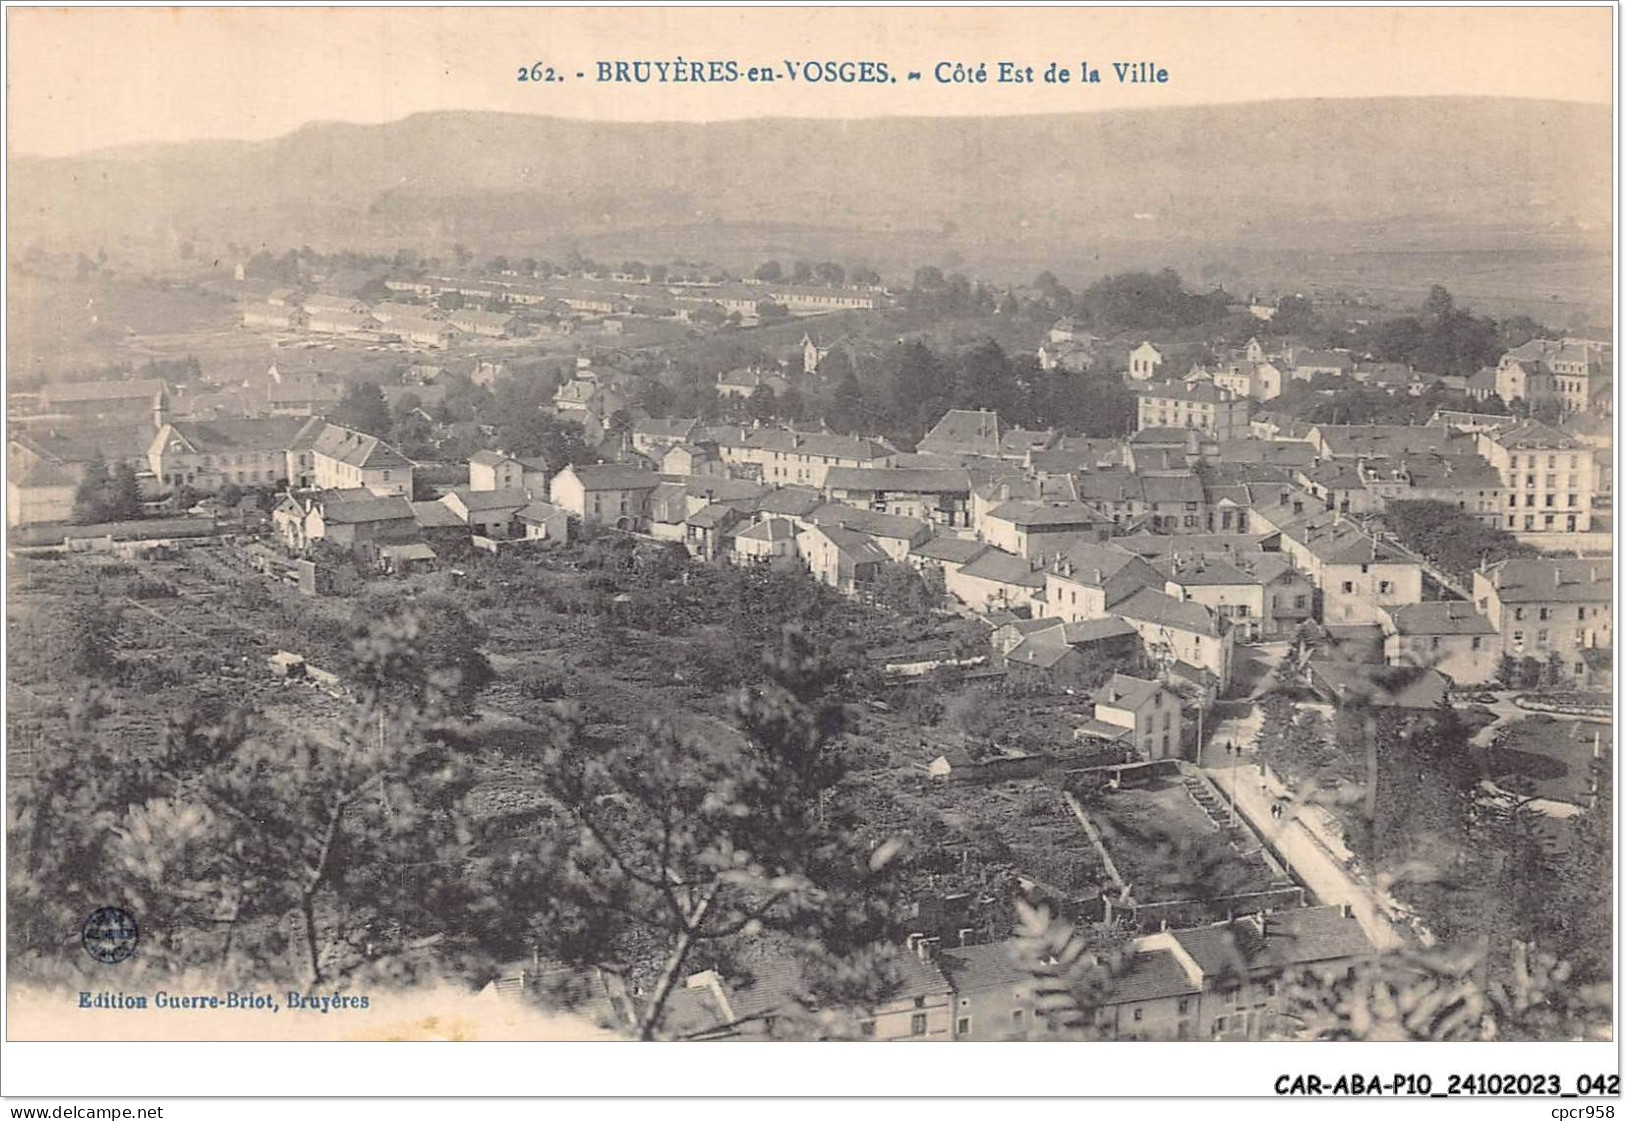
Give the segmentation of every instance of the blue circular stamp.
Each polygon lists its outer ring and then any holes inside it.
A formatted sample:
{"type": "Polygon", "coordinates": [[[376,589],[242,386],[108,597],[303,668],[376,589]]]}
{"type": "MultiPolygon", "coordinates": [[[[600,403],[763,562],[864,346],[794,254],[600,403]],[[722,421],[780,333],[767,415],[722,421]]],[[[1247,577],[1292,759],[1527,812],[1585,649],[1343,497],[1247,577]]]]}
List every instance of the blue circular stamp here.
{"type": "Polygon", "coordinates": [[[115,964],[128,959],[135,953],[139,939],[139,928],[132,914],[120,907],[100,907],[89,915],[82,928],[82,943],[87,953],[96,960],[105,964],[115,964]]]}

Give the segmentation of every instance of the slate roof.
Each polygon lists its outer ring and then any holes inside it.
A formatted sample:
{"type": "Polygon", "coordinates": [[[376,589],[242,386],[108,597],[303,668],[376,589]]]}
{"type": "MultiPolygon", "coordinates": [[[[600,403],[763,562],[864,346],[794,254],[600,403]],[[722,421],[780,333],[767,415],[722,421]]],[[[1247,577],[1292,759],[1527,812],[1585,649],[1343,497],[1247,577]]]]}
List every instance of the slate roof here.
{"type": "Polygon", "coordinates": [[[1080,499],[1090,503],[1107,503],[1136,502],[1144,500],[1143,482],[1139,476],[1121,472],[1084,472],[1074,476],[1080,499]]]}
{"type": "Polygon", "coordinates": [[[798,533],[795,524],[785,519],[777,518],[768,518],[736,534],[734,538],[769,543],[794,539],[798,533]]]}
{"type": "Polygon", "coordinates": [[[1128,439],[1131,445],[1142,447],[1159,447],[1186,448],[1190,443],[1195,430],[1190,428],[1173,426],[1148,426],[1137,431],[1128,439]]]}
{"type": "Polygon", "coordinates": [[[1467,438],[1451,429],[1418,425],[1317,425],[1315,429],[1327,456],[1348,458],[1410,455],[1422,452],[1444,452],[1469,449],[1471,445],[1467,438]]]}
{"type": "Polygon", "coordinates": [[[1034,570],[1029,561],[989,546],[986,551],[964,565],[960,570],[961,575],[989,580],[998,583],[1030,588],[1042,588],[1046,582],[1043,570],[1034,570]]]}
{"type": "Polygon", "coordinates": [[[1187,587],[1255,585],[1262,582],[1258,577],[1224,558],[1198,554],[1192,558],[1170,555],[1153,562],[1153,566],[1171,582],[1187,587]]]}
{"type": "Polygon", "coordinates": [[[832,467],[826,474],[824,486],[828,490],[873,491],[946,494],[969,493],[971,486],[969,475],[964,470],[946,469],[869,468],[832,467]]]}
{"type": "Polygon", "coordinates": [[[1097,691],[1094,697],[1096,703],[1137,711],[1151,701],[1162,687],[1158,681],[1138,678],[1120,673],[1114,673],[1111,679],[1097,691]]]}
{"type": "Polygon", "coordinates": [[[944,534],[940,535],[912,548],[911,555],[946,563],[963,564],[975,559],[982,552],[991,547],[980,542],[944,534]]]}
{"type": "Polygon", "coordinates": [[[1201,481],[1193,475],[1173,476],[1144,476],[1141,481],[1144,502],[1153,503],[1201,503],[1205,496],[1201,481]]]}
{"type": "Polygon", "coordinates": [[[1140,558],[1114,546],[1078,541],[1072,543],[1060,553],[1058,575],[1085,586],[1100,587],[1124,568],[1140,558]]]}
{"type": "Polygon", "coordinates": [[[1220,633],[1218,618],[1205,606],[1197,602],[1177,600],[1155,589],[1143,588],[1113,606],[1112,612],[1122,617],[1193,633],[1217,637],[1220,633]]]}
{"type": "Polygon", "coordinates": [[[1311,659],[1309,664],[1310,678],[1340,703],[1359,698],[1367,699],[1373,706],[1426,710],[1435,709],[1448,695],[1448,682],[1433,669],[1414,669],[1410,667],[1389,667],[1324,659],[1311,659]]]}
{"type": "Polygon", "coordinates": [[[689,515],[685,520],[686,525],[702,528],[716,528],[740,517],[740,512],[730,505],[719,503],[712,503],[689,515]]]}
{"type": "Polygon", "coordinates": [[[13,434],[10,441],[30,450],[44,460],[60,464],[88,463],[100,455],[110,463],[122,460],[138,460],[145,462],[156,431],[151,424],[121,424],[65,427],[52,429],[38,428],[13,434]]]}
{"type": "Polygon", "coordinates": [[[360,524],[400,520],[413,520],[412,505],[404,497],[397,495],[381,497],[364,488],[346,488],[320,492],[315,500],[320,505],[323,522],[338,524],[360,524]]]}
{"type": "Polygon", "coordinates": [[[761,429],[749,435],[744,442],[746,447],[761,450],[825,458],[851,459],[862,461],[882,459],[892,454],[893,449],[875,440],[829,433],[802,433],[776,429],[761,429]]]}
{"type": "Polygon", "coordinates": [[[22,471],[7,473],[7,481],[20,487],[77,487],[78,480],[66,470],[48,461],[41,461],[22,471]]]}
{"type": "Polygon", "coordinates": [[[477,491],[465,486],[457,486],[441,499],[443,503],[454,494],[470,512],[481,512],[493,510],[510,509],[517,510],[531,501],[524,490],[507,490],[477,491]]]}
{"type": "Polygon", "coordinates": [[[1092,526],[1110,520],[1098,510],[1083,504],[1053,505],[1027,501],[1009,501],[1001,504],[987,513],[985,517],[1006,521],[1021,527],[1033,527],[1083,525],[1092,526]]]}
{"type": "Polygon", "coordinates": [[[410,467],[413,463],[378,437],[326,422],[315,434],[309,445],[312,452],[351,466],[366,469],[410,467]]]}
{"type": "Polygon", "coordinates": [[[645,418],[635,422],[632,429],[633,434],[656,439],[683,442],[688,440],[700,426],[698,420],[693,418],[645,418]]]}
{"type": "Polygon", "coordinates": [[[421,528],[462,528],[466,524],[456,513],[439,500],[410,502],[413,517],[421,528]]]}
{"type": "Polygon", "coordinates": [[[1403,462],[1412,487],[1422,489],[1465,489],[1498,490],[1503,486],[1499,472],[1478,454],[1459,455],[1425,455],[1409,458],[1403,462]]]}
{"type": "MultiPolygon", "coordinates": [[[[785,955],[757,960],[748,966],[749,976],[734,985],[732,1001],[736,1017],[743,1020],[808,1005],[802,998],[805,991],[804,971],[796,960],[785,955]]],[[[951,993],[951,985],[940,969],[913,954],[899,953],[897,957],[899,976],[896,987],[884,996],[883,1001],[904,1000],[914,997],[951,993]]]]}
{"type": "Polygon", "coordinates": [[[576,465],[571,469],[587,491],[602,490],[621,490],[654,489],[661,481],[658,475],[643,468],[620,464],[607,463],[590,465],[576,465]]]}
{"type": "Polygon", "coordinates": [[[997,412],[982,410],[966,410],[954,409],[946,412],[917,447],[920,451],[981,455],[997,457],[1001,449],[1000,422],[997,412]]]}
{"type": "Polygon", "coordinates": [[[1172,951],[1165,949],[1154,949],[1135,953],[1128,961],[1125,967],[1114,979],[1110,991],[1103,1001],[1108,1005],[1132,1003],[1162,998],[1194,995],[1201,991],[1200,986],[1193,981],[1172,951]]]}
{"type": "Polygon", "coordinates": [[[955,992],[960,994],[990,990],[1001,990],[1031,981],[1030,974],[1017,964],[1015,953],[1017,943],[1013,939],[987,944],[960,947],[939,952],[935,963],[952,982],[955,992]]]}
{"type": "Polygon", "coordinates": [[[758,505],[759,512],[799,517],[805,516],[826,502],[822,493],[814,489],[791,486],[784,486],[772,490],[762,497],[758,505]]]}
{"type": "Polygon", "coordinates": [[[1420,564],[1417,557],[1386,540],[1369,535],[1353,521],[1339,518],[1336,512],[1321,510],[1288,522],[1281,527],[1282,535],[1300,544],[1324,563],[1333,564],[1375,563],[1394,564],[1420,564]]]}
{"type": "Polygon", "coordinates": [[[1375,951],[1356,918],[1334,905],[1273,911],[1264,915],[1174,932],[1174,937],[1208,977],[1223,976],[1236,971],[1238,958],[1247,965],[1249,972],[1275,972],[1288,967],[1365,956],[1375,951]]]}
{"type": "Polygon", "coordinates": [[[1207,534],[1161,535],[1138,533],[1112,539],[1113,545],[1147,558],[1178,553],[1182,554],[1239,552],[1258,553],[1262,551],[1262,542],[1268,534],[1207,534]]]}
{"type": "Polygon", "coordinates": [[[1460,601],[1432,601],[1389,607],[1385,609],[1397,633],[1401,635],[1482,635],[1495,633],[1491,622],[1475,610],[1473,604],[1460,601]]]}
{"type": "Polygon", "coordinates": [[[813,527],[812,532],[821,533],[854,563],[886,562],[890,560],[889,555],[875,542],[865,534],[831,525],[813,527]]]}
{"type": "Polygon", "coordinates": [[[806,517],[815,524],[839,526],[877,537],[914,542],[929,534],[929,525],[918,519],[864,510],[838,503],[828,503],[815,509],[806,517]]]}
{"type": "Polygon", "coordinates": [[[1054,429],[1036,430],[1028,430],[1020,428],[1010,428],[1003,432],[1000,439],[1000,448],[1005,453],[1019,455],[1048,448],[1056,440],[1056,433],[1054,429]]]}
{"type": "Polygon", "coordinates": [[[1070,645],[1081,645],[1139,634],[1134,628],[1117,616],[1108,616],[1100,619],[1063,624],[1063,634],[1066,642],[1070,645]]]}
{"type": "Polygon", "coordinates": [[[1315,451],[1313,446],[1303,441],[1246,438],[1220,441],[1218,445],[1219,460],[1226,463],[1259,463],[1293,467],[1307,466],[1315,460],[1315,451]]]}
{"type": "Polygon", "coordinates": [[[1521,558],[1504,560],[1488,567],[1485,573],[1503,603],[1576,602],[1612,602],[1613,560],[1611,556],[1595,558],[1521,558]]]}
{"type": "Polygon", "coordinates": [[[1535,420],[1527,420],[1512,427],[1502,430],[1493,437],[1494,442],[1508,450],[1539,449],[1571,450],[1582,446],[1576,439],[1555,428],[1535,420]]]}
{"type": "Polygon", "coordinates": [[[514,515],[516,519],[536,523],[541,523],[562,516],[568,516],[567,511],[560,507],[544,502],[529,502],[514,515]]]}
{"type": "Polygon", "coordinates": [[[1036,630],[1029,634],[1006,654],[1006,661],[1047,670],[1060,662],[1072,649],[1065,639],[1064,626],[1058,625],[1036,630]]]}
{"type": "Polygon", "coordinates": [[[748,501],[759,502],[767,492],[767,486],[762,483],[716,476],[699,476],[689,478],[683,485],[688,496],[706,499],[713,502],[743,502],[748,501]]]}

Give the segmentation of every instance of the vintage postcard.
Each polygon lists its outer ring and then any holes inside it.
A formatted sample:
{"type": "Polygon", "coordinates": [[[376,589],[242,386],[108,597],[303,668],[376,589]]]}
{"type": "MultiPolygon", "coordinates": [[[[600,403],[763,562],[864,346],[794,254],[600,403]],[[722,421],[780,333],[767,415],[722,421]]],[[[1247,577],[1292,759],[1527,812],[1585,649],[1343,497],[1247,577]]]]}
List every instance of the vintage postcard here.
{"type": "Polygon", "coordinates": [[[1185,1089],[1102,1069],[1098,1093],[1370,1094],[1367,1064],[1318,1049],[1316,1074],[1280,1059],[1282,1041],[1554,1043],[1538,1061],[1461,1063],[1419,1046],[1374,1083],[1387,1096],[1617,1096],[1614,1014],[1614,8],[9,8],[6,13],[6,1037],[14,1043],[393,1040],[1182,1043],[1211,1080],[1185,1089]]]}

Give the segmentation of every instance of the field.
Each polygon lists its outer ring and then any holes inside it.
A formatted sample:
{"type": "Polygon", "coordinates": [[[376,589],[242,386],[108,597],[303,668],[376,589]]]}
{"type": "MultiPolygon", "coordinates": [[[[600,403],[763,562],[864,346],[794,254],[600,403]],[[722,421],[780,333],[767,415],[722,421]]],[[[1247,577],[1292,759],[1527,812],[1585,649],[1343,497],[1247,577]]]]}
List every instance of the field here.
{"type": "Polygon", "coordinates": [[[1177,779],[1161,779],[1143,787],[1129,787],[1105,794],[1086,811],[1101,833],[1109,854],[1137,900],[1147,903],[1230,895],[1261,890],[1272,883],[1271,869],[1257,855],[1245,855],[1233,848],[1177,779]]]}

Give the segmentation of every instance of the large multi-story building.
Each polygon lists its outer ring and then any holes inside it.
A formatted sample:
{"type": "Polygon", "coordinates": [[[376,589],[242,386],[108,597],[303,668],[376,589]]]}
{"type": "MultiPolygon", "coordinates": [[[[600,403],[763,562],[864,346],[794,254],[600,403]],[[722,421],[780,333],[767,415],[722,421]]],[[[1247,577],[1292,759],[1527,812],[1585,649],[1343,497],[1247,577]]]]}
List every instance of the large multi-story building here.
{"type": "Polygon", "coordinates": [[[1534,339],[1504,353],[1496,368],[1495,393],[1508,403],[1521,400],[1535,406],[1556,403],[1566,412],[1587,412],[1601,406],[1599,393],[1611,387],[1611,348],[1602,343],[1567,338],[1559,340],[1534,339]]]}
{"type": "Polygon", "coordinates": [[[1588,674],[1581,655],[1584,650],[1612,648],[1612,556],[1599,558],[1511,558],[1483,568],[1473,574],[1474,604],[1498,632],[1500,651],[1509,656],[1541,659],[1562,658],[1565,671],[1579,678],[1588,674]]]}
{"type": "Polygon", "coordinates": [[[1589,532],[1592,525],[1592,507],[1596,492],[1596,457],[1581,441],[1539,421],[1528,420],[1497,431],[1479,432],[1476,437],[1479,452],[1501,476],[1503,498],[1501,527],[1511,532],[1589,532]]]}
{"type": "Polygon", "coordinates": [[[1167,427],[1189,427],[1206,433],[1217,440],[1237,439],[1248,435],[1248,400],[1210,383],[1187,384],[1166,382],[1148,383],[1139,390],[1138,428],[1167,427]]]}
{"type": "Polygon", "coordinates": [[[1461,601],[1431,601],[1389,608],[1384,611],[1381,622],[1384,636],[1384,658],[1389,666],[1405,665],[1429,668],[1445,675],[1456,685],[1480,685],[1494,677],[1499,667],[1501,651],[1498,637],[1490,620],[1477,611],[1474,604],[1461,601]]]}
{"type": "Polygon", "coordinates": [[[1379,624],[1382,609],[1422,601],[1422,572],[1420,559],[1384,539],[1375,537],[1337,511],[1323,511],[1294,517],[1287,513],[1292,507],[1279,506],[1253,511],[1254,530],[1279,529],[1281,536],[1281,550],[1319,589],[1321,622],[1334,626],[1379,624]]]}
{"type": "Polygon", "coordinates": [[[165,425],[155,436],[148,451],[148,465],[158,480],[169,487],[187,486],[200,493],[212,493],[227,485],[270,487],[288,479],[288,450],[307,423],[293,417],[270,417],[266,418],[205,421],[180,421],[165,425]]]}

